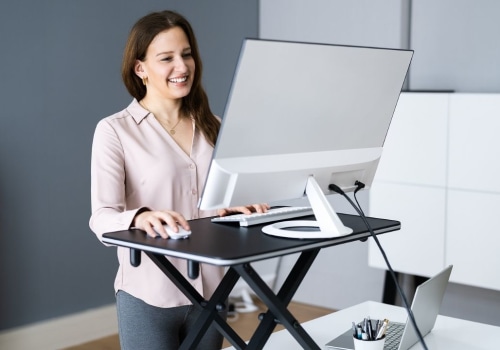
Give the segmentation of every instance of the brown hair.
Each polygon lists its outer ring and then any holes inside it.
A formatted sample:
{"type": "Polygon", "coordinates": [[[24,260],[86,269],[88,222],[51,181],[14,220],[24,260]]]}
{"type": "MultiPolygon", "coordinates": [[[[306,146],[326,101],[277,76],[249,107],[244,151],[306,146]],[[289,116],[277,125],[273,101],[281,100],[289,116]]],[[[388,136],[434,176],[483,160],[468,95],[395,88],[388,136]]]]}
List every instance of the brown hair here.
{"type": "Polygon", "coordinates": [[[144,61],[146,57],[146,53],[149,46],[152,41],[159,33],[172,28],[177,27],[181,28],[185,33],[188,39],[191,49],[191,53],[195,63],[195,71],[192,88],[189,94],[182,99],[182,105],[181,110],[185,115],[193,117],[197,126],[202,132],[208,141],[214,146],[216,141],[220,125],[219,120],[213,115],[208,102],[208,98],[201,83],[202,77],[202,63],[193,29],[187,20],[179,14],[171,11],[164,11],[151,13],[139,19],[132,28],[127,41],[124,52],[121,72],[123,81],[128,91],[133,97],[139,101],[143,99],[146,94],[146,88],[139,77],[135,73],[134,68],[136,60],[144,61]]]}

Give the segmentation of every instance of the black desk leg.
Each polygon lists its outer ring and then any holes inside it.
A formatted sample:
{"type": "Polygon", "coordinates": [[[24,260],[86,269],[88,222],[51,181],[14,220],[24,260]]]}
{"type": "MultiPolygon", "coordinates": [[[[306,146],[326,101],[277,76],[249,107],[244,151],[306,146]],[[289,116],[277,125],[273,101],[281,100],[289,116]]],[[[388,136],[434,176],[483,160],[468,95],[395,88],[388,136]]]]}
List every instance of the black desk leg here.
{"type": "Polygon", "coordinates": [[[215,325],[218,330],[237,350],[246,349],[246,344],[236,332],[227,324],[226,320],[219,315],[218,310],[226,307],[225,302],[228,298],[231,291],[238,280],[239,276],[233,268],[229,268],[221,282],[214,292],[208,303],[204,306],[202,311],[197,320],[183,342],[179,349],[183,349],[187,350],[192,349],[198,344],[212,322],[215,322],[215,325]]]}
{"type": "Polygon", "coordinates": [[[239,275],[231,268],[227,271],[219,285],[208,302],[201,296],[198,292],[170,262],[162,255],[158,255],[149,252],[145,252],[148,256],[162,271],[183,293],[193,304],[193,306],[201,309],[201,313],[194,325],[187,335],[180,347],[179,350],[183,349],[187,350],[195,348],[199,343],[209,327],[214,321],[220,333],[234,345],[236,349],[244,349],[246,344],[233,329],[229,326],[225,320],[219,313],[225,306],[225,302],[234,286],[239,279],[239,275]]]}
{"type": "Polygon", "coordinates": [[[249,264],[238,265],[234,267],[245,280],[256,294],[267,306],[269,310],[264,316],[249,343],[247,349],[262,349],[270,336],[276,325],[276,320],[282,323],[290,333],[304,349],[320,349],[314,341],[305,331],[300,324],[287,309],[287,307],[315,259],[319,252],[319,249],[302,252],[277,295],[276,296],[269,287],[258,275],[249,264]]]}
{"type": "Polygon", "coordinates": [[[238,350],[247,349],[262,349],[272,333],[276,325],[276,320],[282,323],[285,327],[303,348],[316,350],[320,349],[310,336],[305,331],[297,320],[292,316],[287,307],[319,252],[319,248],[302,252],[277,295],[267,285],[249,264],[243,264],[230,267],[217,288],[208,302],[204,299],[174,266],[162,255],[157,255],[149,252],[145,252],[151,259],[188,298],[194,306],[202,310],[199,317],[179,348],[181,350],[187,350],[195,348],[200,342],[208,327],[214,322],[219,332],[238,350]],[[218,312],[225,307],[225,302],[234,286],[238,280],[239,276],[243,277],[255,293],[268,306],[269,310],[264,316],[248,345],[239,336],[227,323],[218,312]]]}

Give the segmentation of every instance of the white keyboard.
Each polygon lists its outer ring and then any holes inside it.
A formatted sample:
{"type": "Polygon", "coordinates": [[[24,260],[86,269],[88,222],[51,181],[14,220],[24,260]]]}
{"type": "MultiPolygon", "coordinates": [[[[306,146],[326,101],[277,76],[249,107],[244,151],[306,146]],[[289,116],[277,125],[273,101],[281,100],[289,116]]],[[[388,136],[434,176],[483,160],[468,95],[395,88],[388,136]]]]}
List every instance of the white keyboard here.
{"type": "Polygon", "coordinates": [[[259,224],[296,218],[304,216],[313,215],[312,207],[280,207],[278,208],[271,208],[265,213],[239,214],[217,217],[211,219],[212,222],[221,223],[239,223],[240,226],[250,226],[259,224]]]}

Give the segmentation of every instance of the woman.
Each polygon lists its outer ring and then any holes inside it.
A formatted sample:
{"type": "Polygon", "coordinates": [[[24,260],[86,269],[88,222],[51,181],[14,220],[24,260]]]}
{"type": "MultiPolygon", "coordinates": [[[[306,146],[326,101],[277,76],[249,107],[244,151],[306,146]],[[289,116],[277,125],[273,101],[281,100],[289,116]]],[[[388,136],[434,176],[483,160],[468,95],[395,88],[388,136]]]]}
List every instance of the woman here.
{"type": "MultiPolygon", "coordinates": [[[[151,237],[159,235],[164,239],[169,238],[162,224],[168,224],[176,233],[179,226],[189,231],[188,220],[218,214],[198,210],[197,205],[209,167],[220,124],[220,120],[212,114],[201,82],[202,66],[194,33],[187,20],[176,12],[165,11],[146,15],[136,23],[129,34],[122,63],[122,77],[126,87],[134,99],[127,108],[100,121],[96,127],[92,149],[91,179],[92,211],[90,226],[99,239],[103,233],[135,227],[143,230],[151,237]]],[[[186,298],[150,259],[144,257],[139,267],[130,266],[128,248],[118,248],[119,268],[115,282],[121,349],[177,349],[197,316],[197,312],[186,298]]],[[[209,299],[222,277],[224,271],[219,267],[201,264],[199,277],[190,282],[204,298],[209,299]]],[[[201,342],[203,349],[220,349],[223,337],[212,326],[201,342]]],[[[249,213],[253,211],[263,212],[269,208],[266,204],[220,210],[219,216],[234,212],[249,213]]],[[[187,275],[187,265],[185,259],[169,259],[182,274],[187,275]]]]}

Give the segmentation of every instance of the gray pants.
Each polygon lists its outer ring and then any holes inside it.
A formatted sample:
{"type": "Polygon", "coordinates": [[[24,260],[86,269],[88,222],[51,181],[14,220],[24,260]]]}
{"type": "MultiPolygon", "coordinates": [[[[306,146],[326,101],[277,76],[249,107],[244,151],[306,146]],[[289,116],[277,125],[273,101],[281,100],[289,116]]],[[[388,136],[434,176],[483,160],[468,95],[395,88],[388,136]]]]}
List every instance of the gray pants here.
{"type": "MultiPolygon", "coordinates": [[[[116,297],[117,301],[118,327],[120,342],[122,350],[175,350],[179,348],[180,344],[186,336],[187,332],[193,325],[198,318],[199,312],[192,305],[168,308],[161,308],[149,305],[125,292],[119,290],[116,297]]],[[[221,349],[223,340],[222,336],[213,325],[207,331],[200,343],[198,349],[221,349]]]]}

